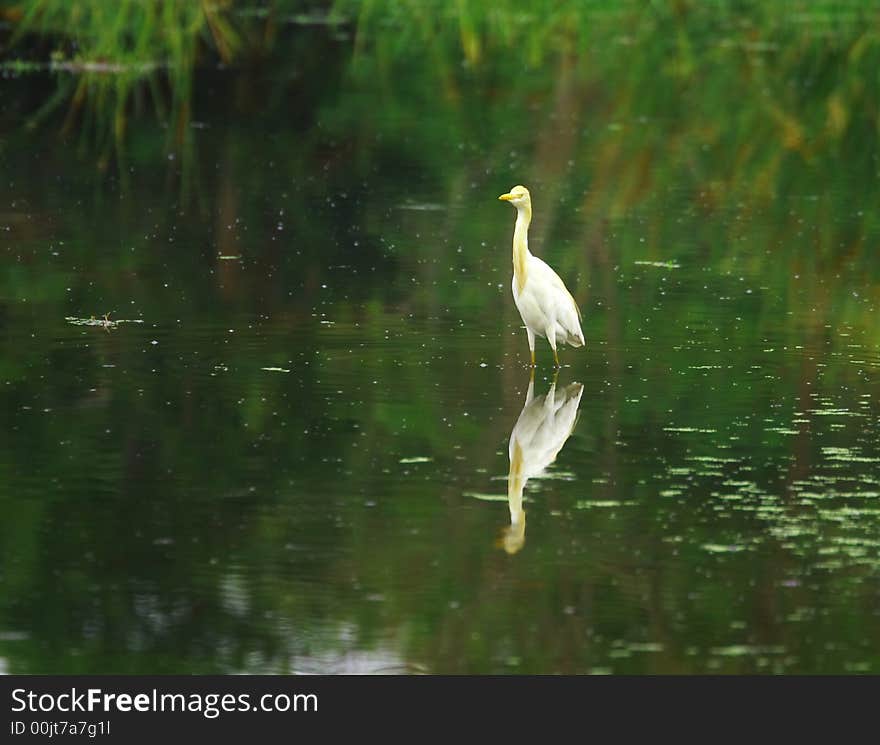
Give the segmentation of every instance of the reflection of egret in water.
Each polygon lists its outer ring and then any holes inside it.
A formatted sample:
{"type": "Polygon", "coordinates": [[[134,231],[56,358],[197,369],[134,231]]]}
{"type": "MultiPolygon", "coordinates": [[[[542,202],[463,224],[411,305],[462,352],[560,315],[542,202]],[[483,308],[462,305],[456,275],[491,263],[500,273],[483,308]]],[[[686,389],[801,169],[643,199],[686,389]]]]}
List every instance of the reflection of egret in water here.
{"type": "Polygon", "coordinates": [[[553,462],[574,429],[583,388],[581,383],[572,383],[557,392],[555,377],[547,394],[534,398],[534,376],[530,380],[524,406],[510,435],[509,450],[510,467],[508,479],[508,497],[511,525],[505,530],[500,544],[510,555],[520,550],[525,543],[525,513],[522,508],[523,490],[528,480],[541,474],[543,470],[553,462]]]}

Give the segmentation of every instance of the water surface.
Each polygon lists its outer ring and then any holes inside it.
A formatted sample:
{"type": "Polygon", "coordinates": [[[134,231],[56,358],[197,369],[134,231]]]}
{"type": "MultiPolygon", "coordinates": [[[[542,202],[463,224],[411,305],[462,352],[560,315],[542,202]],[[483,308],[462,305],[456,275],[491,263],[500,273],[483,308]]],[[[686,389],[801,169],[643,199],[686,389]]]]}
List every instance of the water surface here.
{"type": "MultiPolygon", "coordinates": [[[[240,71],[202,71],[189,147],[169,152],[154,122],[134,123],[124,165],[101,172],[71,134],[17,126],[29,100],[55,84],[40,72],[5,80],[0,149],[0,408],[0,664],[5,672],[389,672],[490,673],[880,672],[880,261],[877,257],[876,141],[854,131],[867,104],[859,98],[839,139],[802,153],[784,129],[745,129],[729,115],[779,122],[752,100],[735,99],[727,66],[709,66],[698,89],[681,90],[674,70],[661,83],[597,78],[589,65],[571,57],[533,69],[514,87],[488,74],[461,72],[454,92],[431,96],[430,71],[392,78],[349,72],[342,52],[319,82],[285,72],[256,83],[240,71]],[[496,196],[522,181],[536,204],[530,247],[559,270],[584,312],[585,350],[563,349],[557,380],[549,348],[540,341],[533,397],[576,390],[577,418],[554,458],[522,486],[523,525],[511,525],[509,439],[528,399],[527,341],[510,294],[512,213],[496,196]],[[255,84],[279,93],[269,104],[249,102],[255,84]]],[[[784,73],[792,86],[847,79],[848,73],[817,53],[784,73]]],[[[793,109],[809,136],[808,104],[793,109]]]]}

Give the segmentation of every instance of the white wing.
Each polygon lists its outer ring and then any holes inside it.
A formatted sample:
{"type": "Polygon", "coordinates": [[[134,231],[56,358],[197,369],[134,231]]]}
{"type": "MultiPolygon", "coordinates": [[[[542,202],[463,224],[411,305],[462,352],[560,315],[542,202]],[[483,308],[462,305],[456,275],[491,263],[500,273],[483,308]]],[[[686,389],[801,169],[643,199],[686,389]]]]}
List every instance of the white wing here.
{"type": "Polygon", "coordinates": [[[537,304],[542,308],[546,308],[556,321],[556,341],[576,347],[585,345],[580,322],[581,315],[579,308],[560,277],[551,267],[538,257],[530,254],[528,264],[528,276],[524,291],[524,295],[531,289],[535,292],[537,304]]]}

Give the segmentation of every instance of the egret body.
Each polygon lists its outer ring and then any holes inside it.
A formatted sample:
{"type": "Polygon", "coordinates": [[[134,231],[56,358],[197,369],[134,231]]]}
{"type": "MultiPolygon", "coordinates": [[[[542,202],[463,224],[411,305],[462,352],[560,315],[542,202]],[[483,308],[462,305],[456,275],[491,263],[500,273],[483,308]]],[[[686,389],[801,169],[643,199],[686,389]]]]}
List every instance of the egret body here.
{"type": "Polygon", "coordinates": [[[528,230],[532,215],[532,209],[529,190],[519,184],[508,193],[499,196],[499,200],[507,201],[517,209],[517,215],[513,239],[513,278],[512,287],[514,300],[527,330],[532,366],[535,366],[535,336],[545,337],[553,351],[555,363],[559,368],[557,344],[566,344],[579,348],[585,344],[580,322],[580,312],[575,301],[556,272],[542,260],[531,253],[528,248],[528,230]]]}

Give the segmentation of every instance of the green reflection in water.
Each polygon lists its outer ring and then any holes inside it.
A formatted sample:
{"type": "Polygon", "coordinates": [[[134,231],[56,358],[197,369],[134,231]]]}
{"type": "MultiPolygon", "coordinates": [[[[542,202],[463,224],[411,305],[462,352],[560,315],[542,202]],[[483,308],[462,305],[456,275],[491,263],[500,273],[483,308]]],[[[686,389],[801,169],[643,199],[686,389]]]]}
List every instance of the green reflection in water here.
{"type": "MultiPolygon", "coordinates": [[[[287,30],[286,65],[195,73],[187,166],[148,116],[128,121],[124,162],[99,174],[52,125],[25,132],[20,123],[55,90],[55,79],[32,73],[3,81],[0,200],[0,404],[6,425],[0,434],[0,657],[11,672],[337,671],[536,672],[877,672],[880,668],[878,397],[877,56],[876,29],[830,13],[819,26],[797,16],[760,26],[743,15],[670,14],[597,16],[593,41],[523,60],[480,45],[479,64],[460,66],[460,37],[440,35],[437,55],[391,54],[389,36],[363,37],[352,65],[350,44],[321,30],[287,30]],[[515,556],[495,548],[500,505],[467,496],[503,493],[511,425],[522,411],[523,334],[510,293],[509,225],[494,197],[522,181],[541,204],[530,238],[565,278],[583,311],[587,350],[564,361],[563,379],[582,382],[579,423],[543,479],[529,481],[528,541],[515,556]]],[[[539,349],[538,386],[551,358],[539,349]]]]}

